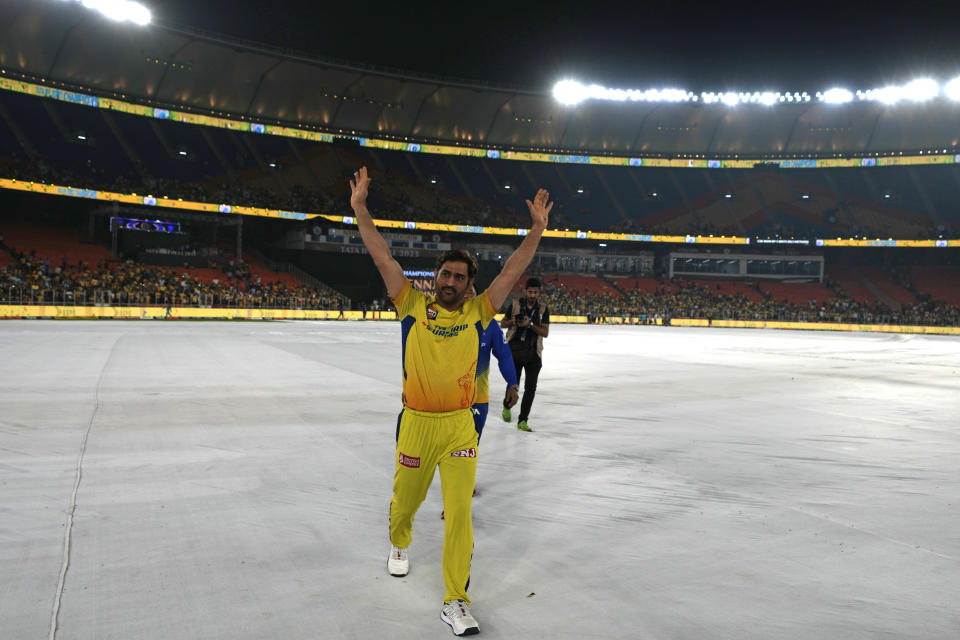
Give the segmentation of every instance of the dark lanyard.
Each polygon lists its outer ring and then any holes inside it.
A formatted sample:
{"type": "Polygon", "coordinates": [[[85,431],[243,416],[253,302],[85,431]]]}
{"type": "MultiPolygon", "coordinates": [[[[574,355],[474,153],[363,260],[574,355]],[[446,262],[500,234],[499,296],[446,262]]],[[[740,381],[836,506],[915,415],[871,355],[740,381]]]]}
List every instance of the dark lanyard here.
{"type": "MultiPolygon", "coordinates": [[[[530,322],[532,327],[534,315],[536,314],[538,308],[536,304],[531,311],[528,317],[530,322]]],[[[529,329],[529,326],[523,328],[520,338],[520,341],[525,341],[525,338],[529,329]]],[[[524,308],[525,306],[525,299],[524,301],[524,308]]]]}

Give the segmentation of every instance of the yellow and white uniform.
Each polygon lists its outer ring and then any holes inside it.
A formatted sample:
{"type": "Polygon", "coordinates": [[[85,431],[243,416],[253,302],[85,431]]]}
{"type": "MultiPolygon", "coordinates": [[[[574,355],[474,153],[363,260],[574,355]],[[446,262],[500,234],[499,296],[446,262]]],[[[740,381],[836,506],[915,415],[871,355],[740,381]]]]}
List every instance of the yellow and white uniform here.
{"type": "Polygon", "coordinates": [[[394,487],[390,511],[390,535],[392,544],[404,548],[410,545],[414,515],[427,494],[435,469],[439,467],[443,493],[445,533],[442,562],[446,591],[444,602],[460,599],[469,604],[467,590],[473,546],[471,506],[476,471],[478,438],[471,410],[477,391],[477,365],[482,334],[495,313],[486,291],[454,311],[446,311],[435,300],[414,289],[408,281],[394,300],[401,323],[402,339],[403,408],[398,419],[394,487]]]}

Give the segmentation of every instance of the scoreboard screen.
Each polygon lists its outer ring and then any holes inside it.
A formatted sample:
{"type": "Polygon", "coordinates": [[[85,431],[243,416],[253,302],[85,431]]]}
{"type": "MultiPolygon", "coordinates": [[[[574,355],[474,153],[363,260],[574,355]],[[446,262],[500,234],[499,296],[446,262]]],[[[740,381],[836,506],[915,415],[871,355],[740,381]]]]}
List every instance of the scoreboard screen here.
{"type": "Polygon", "coordinates": [[[124,230],[169,233],[181,233],[181,226],[179,222],[171,222],[156,220],[143,219],[119,217],[110,217],[110,231],[115,229],[124,230]]]}

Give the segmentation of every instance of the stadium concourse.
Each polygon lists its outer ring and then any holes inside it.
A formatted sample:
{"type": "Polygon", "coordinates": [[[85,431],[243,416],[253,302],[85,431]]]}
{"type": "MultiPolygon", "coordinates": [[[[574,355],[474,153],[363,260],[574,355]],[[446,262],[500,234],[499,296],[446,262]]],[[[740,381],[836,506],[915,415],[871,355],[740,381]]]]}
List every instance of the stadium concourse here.
{"type": "MultiPolygon", "coordinates": [[[[952,638],[960,627],[960,493],[958,408],[960,341],[956,337],[678,328],[557,325],[552,331],[530,435],[491,418],[482,445],[474,510],[476,541],[470,591],[483,636],[493,638],[803,639],[952,638]]],[[[436,616],[442,589],[439,487],[433,486],[415,524],[409,577],[398,579],[386,575],[387,527],[396,416],[400,406],[399,328],[394,323],[326,323],[56,322],[11,320],[0,329],[0,541],[0,637],[93,639],[450,637],[436,616]]]]}

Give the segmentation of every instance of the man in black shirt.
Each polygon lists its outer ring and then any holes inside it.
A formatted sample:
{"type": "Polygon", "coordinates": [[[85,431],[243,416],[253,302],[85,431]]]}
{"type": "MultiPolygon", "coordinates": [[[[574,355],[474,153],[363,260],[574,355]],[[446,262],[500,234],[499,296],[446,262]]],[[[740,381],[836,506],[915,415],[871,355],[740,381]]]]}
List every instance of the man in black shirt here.
{"type": "MultiPolygon", "coordinates": [[[[525,431],[532,431],[527,422],[535,395],[539,373],[542,366],[543,339],[549,335],[549,311],[546,305],[540,303],[541,282],[535,278],[529,278],[525,284],[525,298],[513,301],[509,310],[500,325],[508,331],[506,338],[512,353],[518,381],[523,381],[523,372],[526,376],[518,424],[518,429],[525,431]]],[[[511,421],[511,410],[504,405],[502,416],[505,422],[511,421]]]]}

